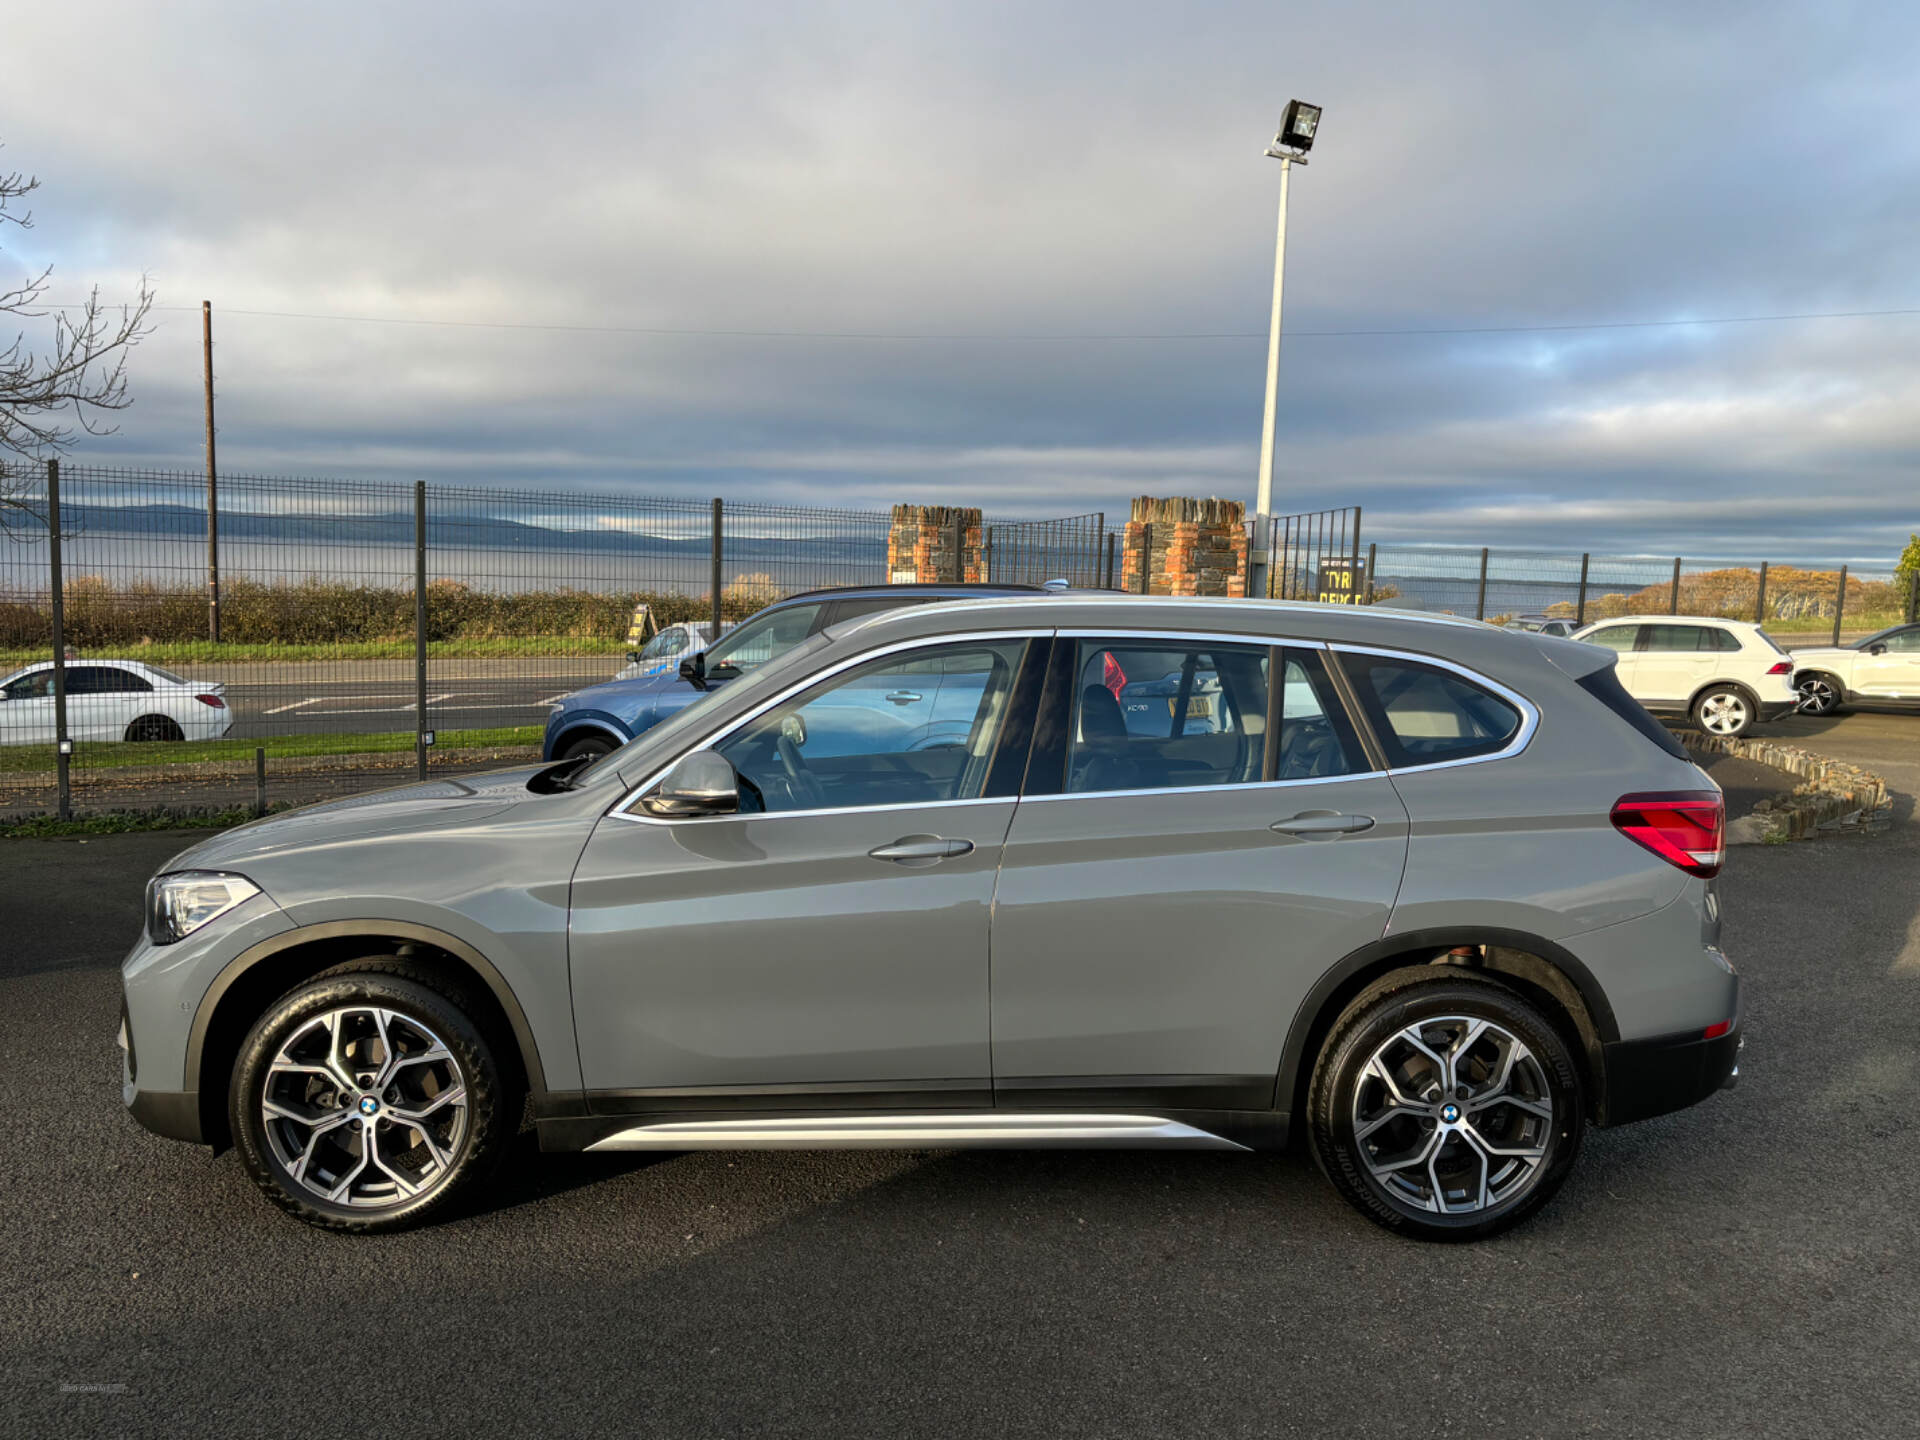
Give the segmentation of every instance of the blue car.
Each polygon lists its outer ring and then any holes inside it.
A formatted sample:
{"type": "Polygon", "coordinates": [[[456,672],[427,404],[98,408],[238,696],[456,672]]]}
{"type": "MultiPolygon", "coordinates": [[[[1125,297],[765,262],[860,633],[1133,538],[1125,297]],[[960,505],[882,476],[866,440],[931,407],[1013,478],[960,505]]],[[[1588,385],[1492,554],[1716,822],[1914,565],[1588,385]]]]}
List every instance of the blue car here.
{"type": "MultiPolygon", "coordinates": [[[[941,600],[1038,594],[1043,587],[1018,585],[906,584],[816,590],[786,598],[731,629],[707,650],[673,670],[605,683],[567,694],[554,704],[545,727],[543,758],[548,761],[597,756],[610,752],[701,698],[712,689],[779,656],[825,628],[876,611],[941,600]]],[[[933,684],[891,687],[900,693],[871,696],[873,714],[901,733],[901,748],[922,748],[951,741],[951,714],[973,715],[957,677],[929,677],[933,684]]],[[[957,739],[964,743],[964,724],[957,739]]]]}

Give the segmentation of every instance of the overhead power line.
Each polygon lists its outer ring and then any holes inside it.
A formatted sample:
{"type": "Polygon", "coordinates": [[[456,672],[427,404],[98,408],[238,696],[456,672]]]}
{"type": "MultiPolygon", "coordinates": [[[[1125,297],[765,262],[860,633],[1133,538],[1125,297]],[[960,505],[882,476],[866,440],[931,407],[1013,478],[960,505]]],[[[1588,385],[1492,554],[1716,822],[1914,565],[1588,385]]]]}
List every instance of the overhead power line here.
{"type": "MultiPolygon", "coordinates": [[[[1266,331],[1218,332],[895,332],[605,325],[428,318],[383,315],[220,308],[223,316],[419,327],[696,338],[940,343],[1093,343],[1265,341],[1266,331]]],[[[1449,327],[1290,329],[1286,338],[1332,338],[1454,336],[1586,332],[1909,316],[1920,315],[1920,307],[1816,312],[1802,312],[1690,318],[1449,327]]],[[[198,312],[199,306],[154,306],[157,311],[198,312]]],[[[79,310],[79,304],[42,304],[38,309],[79,310]]]]}

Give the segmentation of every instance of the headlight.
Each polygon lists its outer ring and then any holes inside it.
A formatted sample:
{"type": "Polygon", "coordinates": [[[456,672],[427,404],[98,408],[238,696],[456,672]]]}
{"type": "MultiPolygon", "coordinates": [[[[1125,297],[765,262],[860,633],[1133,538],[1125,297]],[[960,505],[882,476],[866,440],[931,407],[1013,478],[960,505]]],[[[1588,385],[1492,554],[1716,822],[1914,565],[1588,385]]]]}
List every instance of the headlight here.
{"type": "Polygon", "coordinates": [[[149,882],[147,897],[147,928],[149,939],[156,945],[172,944],[259,892],[258,887],[241,875],[190,871],[157,876],[149,882]]]}

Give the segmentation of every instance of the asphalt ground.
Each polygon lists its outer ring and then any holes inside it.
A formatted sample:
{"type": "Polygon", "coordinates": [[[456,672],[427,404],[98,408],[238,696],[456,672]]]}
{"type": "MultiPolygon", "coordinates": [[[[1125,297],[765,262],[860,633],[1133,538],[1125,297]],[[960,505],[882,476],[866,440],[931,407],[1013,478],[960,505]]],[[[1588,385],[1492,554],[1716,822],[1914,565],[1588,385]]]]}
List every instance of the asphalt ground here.
{"type": "MultiPolygon", "coordinates": [[[[286,1219],[254,1193],[236,1161],[145,1135],[118,1105],[117,964],[138,925],[141,880],[192,836],[142,835],[0,845],[0,1113],[8,1120],[0,1219],[0,1430],[20,1435],[308,1432],[891,1436],[1376,1435],[1907,1436],[1920,1405],[1920,1161],[1913,1018],[1920,999],[1920,833],[1907,789],[1890,832],[1733,851],[1724,876],[1727,945],[1748,980],[1742,1084],[1692,1110],[1592,1137],[1558,1200],[1516,1233],[1473,1247],[1434,1247],[1385,1235],[1339,1202],[1305,1155],[996,1152],[540,1157],[524,1142],[485,1208],[418,1233],[370,1240],[321,1235],[286,1219]]],[[[1870,754],[1883,740],[1844,716],[1807,743],[1870,754]]]]}

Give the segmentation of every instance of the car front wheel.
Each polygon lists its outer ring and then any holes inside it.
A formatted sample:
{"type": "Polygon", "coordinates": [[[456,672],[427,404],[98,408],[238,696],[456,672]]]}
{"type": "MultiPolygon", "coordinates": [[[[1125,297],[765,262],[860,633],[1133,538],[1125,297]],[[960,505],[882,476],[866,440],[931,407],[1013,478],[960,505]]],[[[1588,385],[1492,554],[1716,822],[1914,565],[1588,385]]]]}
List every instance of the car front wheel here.
{"type": "Polygon", "coordinates": [[[571,742],[562,749],[558,758],[565,760],[596,758],[611,753],[616,747],[609,737],[595,734],[587,736],[571,742]]]}
{"type": "Polygon", "coordinates": [[[1583,1136],[1585,1101],[1579,1072],[1566,1041],[1538,1011],[1506,987],[1455,967],[1426,967],[1389,974],[1356,997],[1337,1021],[1319,1058],[1309,1093],[1309,1123],[1316,1160],[1345,1198],[1378,1225],[1417,1238],[1451,1241],[1481,1239],[1517,1224],[1551,1199],[1572,1169],[1583,1136]]]}
{"type": "Polygon", "coordinates": [[[1817,716],[1829,715],[1838,709],[1843,699],[1841,688],[1833,677],[1818,673],[1800,676],[1795,686],[1799,697],[1799,713],[1817,716]]]}
{"type": "Polygon", "coordinates": [[[229,1118],[236,1144],[252,1179],[273,1202],[303,1221],[323,1228],[364,1233],[405,1228],[436,1213],[493,1170],[510,1140],[514,1115],[492,1047],[458,1000],[402,962],[369,961],[361,968],[326,974],[287,993],[261,1017],[243,1043],[229,1090],[229,1118]]]}
{"type": "Polygon", "coordinates": [[[1731,686],[1717,686],[1703,693],[1694,704],[1692,718],[1696,727],[1708,734],[1725,738],[1736,738],[1746,733],[1754,721],[1754,707],[1743,691],[1731,686]]]}

